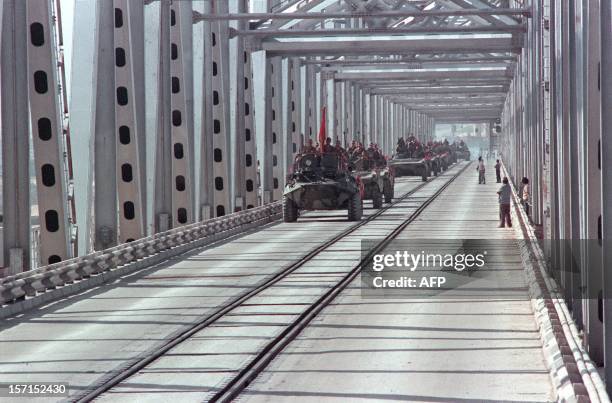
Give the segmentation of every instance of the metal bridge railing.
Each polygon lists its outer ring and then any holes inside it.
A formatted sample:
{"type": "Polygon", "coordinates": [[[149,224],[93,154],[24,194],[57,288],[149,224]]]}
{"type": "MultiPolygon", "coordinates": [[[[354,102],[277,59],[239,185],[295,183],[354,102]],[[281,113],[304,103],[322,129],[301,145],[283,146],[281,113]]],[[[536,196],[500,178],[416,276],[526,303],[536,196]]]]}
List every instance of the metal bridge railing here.
{"type": "Polygon", "coordinates": [[[275,202],[263,206],[200,222],[173,229],[131,242],[54,264],[42,267],[0,279],[0,304],[4,305],[27,298],[33,297],[58,288],[135,262],[144,260],[163,252],[170,252],[165,254],[164,259],[186,252],[185,248],[176,248],[180,246],[189,246],[197,242],[193,247],[203,246],[200,241],[205,240],[204,245],[218,240],[227,238],[249,229],[255,228],[280,218],[282,211],[281,202],[275,202]]]}

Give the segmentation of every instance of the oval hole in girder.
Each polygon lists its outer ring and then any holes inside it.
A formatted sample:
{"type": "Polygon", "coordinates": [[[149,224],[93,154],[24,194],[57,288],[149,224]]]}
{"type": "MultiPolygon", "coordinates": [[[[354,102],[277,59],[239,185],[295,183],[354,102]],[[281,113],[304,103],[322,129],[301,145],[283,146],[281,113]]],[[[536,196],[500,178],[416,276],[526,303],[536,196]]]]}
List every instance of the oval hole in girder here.
{"type": "Polygon", "coordinates": [[[175,94],[180,92],[180,81],[178,77],[174,77],[173,75],[171,82],[172,82],[172,93],[174,93],[175,94]]]}
{"type": "Polygon", "coordinates": [[[215,189],[218,191],[222,191],[224,187],[223,180],[223,178],[221,177],[216,177],[215,180],[215,189]]]}
{"type": "Polygon", "coordinates": [[[126,145],[130,143],[131,139],[130,130],[128,126],[123,125],[119,127],[119,139],[121,144],[126,145]]]}
{"type": "Polygon", "coordinates": [[[222,162],[223,157],[222,156],[222,150],[219,148],[215,148],[214,151],[213,156],[214,154],[214,161],[217,162],[222,162]]]}
{"type": "Polygon", "coordinates": [[[37,22],[30,24],[30,39],[33,46],[39,47],[43,45],[44,45],[45,41],[44,28],[42,24],[38,22],[37,22]]]}
{"type": "Polygon", "coordinates": [[[219,217],[224,216],[225,214],[225,207],[222,205],[218,205],[216,209],[216,216],[219,217]]]}
{"type": "Polygon", "coordinates": [[[58,214],[56,210],[49,210],[45,212],[45,226],[48,232],[57,232],[59,229],[59,218],[58,214]]]}
{"type": "Polygon", "coordinates": [[[121,87],[117,87],[116,94],[117,99],[117,103],[122,106],[123,106],[127,105],[128,101],[128,91],[126,87],[120,86],[121,87]]]}
{"type": "Polygon", "coordinates": [[[114,20],[115,24],[115,28],[119,28],[123,26],[123,13],[121,9],[119,8],[115,8],[115,16],[114,20]]]}
{"type": "Polygon", "coordinates": [[[134,203],[130,201],[127,201],[123,203],[124,216],[127,220],[131,220],[135,218],[135,208],[134,203]]]}
{"type": "Polygon", "coordinates": [[[175,143],[173,147],[174,149],[174,157],[177,159],[182,159],[184,156],[183,144],[181,143],[175,143]]]}
{"type": "Polygon", "coordinates": [[[133,176],[132,165],[128,163],[122,164],[121,171],[122,180],[129,183],[133,180],[133,176]]]}
{"type": "Polygon", "coordinates": [[[49,119],[45,117],[38,119],[37,123],[38,129],[38,135],[40,140],[46,141],[50,140],[52,138],[52,134],[51,123],[50,119],[49,119]]]}
{"type": "Polygon", "coordinates": [[[41,177],[43,185],[49,187],[54,186],[56,182],[55,175],[55,169],[53,165],[49,164],[45,164],[41,166],[41,177]]]}
{"type": "Polygon", "coordinates": [[[172,122],[174,126],[180,126],[182,123],[182,116],[180,111],[178,110],[174,110],[172,113],[172,122]]]}
{"type": "Polygon", "coordinates": [[[177,191],[184,191],[186,188],[185,177],[181,175],[177,175],[175,179],[175,187],[177,191]]]}
{"type": "Polygon", "coordinates": [[[48,259],[48,263],[49,265],[53,264],[58,263],[62,260],[60,256],[56,255],[50,255],[48,259]]]}
{"type": "Polygon", "coordinates": [[[117,47],[115,50],[115,56],[116,66],[119,67],[124,67],[126,64],[126,57],[125,50],[121,47],[117,47]]]}
{"type": "Polygon", "coordinates": [[[34,86],[37,93],[42,94],[46,93],[48,90],[48,86],[47,75],[45,71],[39,70],[34,73],[34,86]]]}
{"type": "Polygon", "coordinates": [[[177,211],[177,221],[182,224],[185,224],[187,221],[187,212],[185,208],[179,208],[177,211]]]}

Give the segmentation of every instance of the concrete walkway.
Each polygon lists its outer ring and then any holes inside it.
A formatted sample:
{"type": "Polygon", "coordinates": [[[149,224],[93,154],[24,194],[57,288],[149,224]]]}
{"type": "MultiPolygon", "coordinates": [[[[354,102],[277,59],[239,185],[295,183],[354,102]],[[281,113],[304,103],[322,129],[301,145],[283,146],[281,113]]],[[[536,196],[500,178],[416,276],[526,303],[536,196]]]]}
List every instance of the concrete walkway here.
{"type": "Polygon", "coordinates": [[[401,234],[401,238],[410,240],[437,239],[486,239],[506,247],[491,248],[496,270],[476,274],[469,285],[470,297],[458,290],[452,290],[450,295],[416,299],[362,298],[359,281],[354,283],[293,342],[271,364],[241,397],[239,401],[335,401],[339,402],[356,401],[490,402],[507,401],[541,402],[555,400],[551,380],[543,358],[542,346],[526,288],[518,247],[513,247],[518,221],[513,217],[515,229],[498,228],[498,208],[494,168],[492,162],[487,165],[487,184],[480,186],[474,164],[465,172],[401,234]],[[501,286],[496,290],[489,287],[492,282],[501,286]]]}

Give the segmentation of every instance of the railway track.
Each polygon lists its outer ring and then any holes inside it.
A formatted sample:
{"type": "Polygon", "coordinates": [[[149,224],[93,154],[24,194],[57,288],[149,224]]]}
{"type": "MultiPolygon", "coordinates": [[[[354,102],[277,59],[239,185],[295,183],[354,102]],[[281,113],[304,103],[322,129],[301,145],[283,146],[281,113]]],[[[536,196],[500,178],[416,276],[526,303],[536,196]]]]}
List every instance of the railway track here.
{"type": "MultiPolygon", "coordinates": [[[[289,265],[251,289],[240,294],[224,305],[205,316],[156,348],[130,361],[107,378],[103,378],[94,388],[72,398],[75,402],[87,402],[95,399],[140,371],[164,355],[170,350],[216,322],[252,298],[269,289],[310,261],[321,253],[367,224],[373,221],[387,211],[413,196],[430,183],[442,177],[434,177],[428,181],[420,184],[385,207],[338,234],[309,252],[299,260],[289,265]]],[[[367,258],[362,260],[339,282],[323,295],[279,335],[270,341],[252,361],[212,397],[211,401],[229,401],[239,394],[292,339],[326,306],[334,299],[359,272],[367,258]]],[[[386,245],[400,233],[428,205],[453,181],[470,165],[466,164],[432,195],[369,253],[375,253],[386,245]]]]}

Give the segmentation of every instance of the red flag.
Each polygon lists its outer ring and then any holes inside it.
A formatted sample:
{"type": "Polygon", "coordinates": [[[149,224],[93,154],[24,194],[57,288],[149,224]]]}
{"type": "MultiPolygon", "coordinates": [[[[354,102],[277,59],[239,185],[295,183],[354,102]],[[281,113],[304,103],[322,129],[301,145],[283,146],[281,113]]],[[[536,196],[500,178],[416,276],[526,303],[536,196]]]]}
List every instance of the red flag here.
{"type": "Polygon", "coordinates": [[[322,109],[320,129],[318,135],[318,139],[320,146],[322,152],[325,152],[325,144],[327,136],[326,133],[326,107],[323,107],[322,109]]]}

